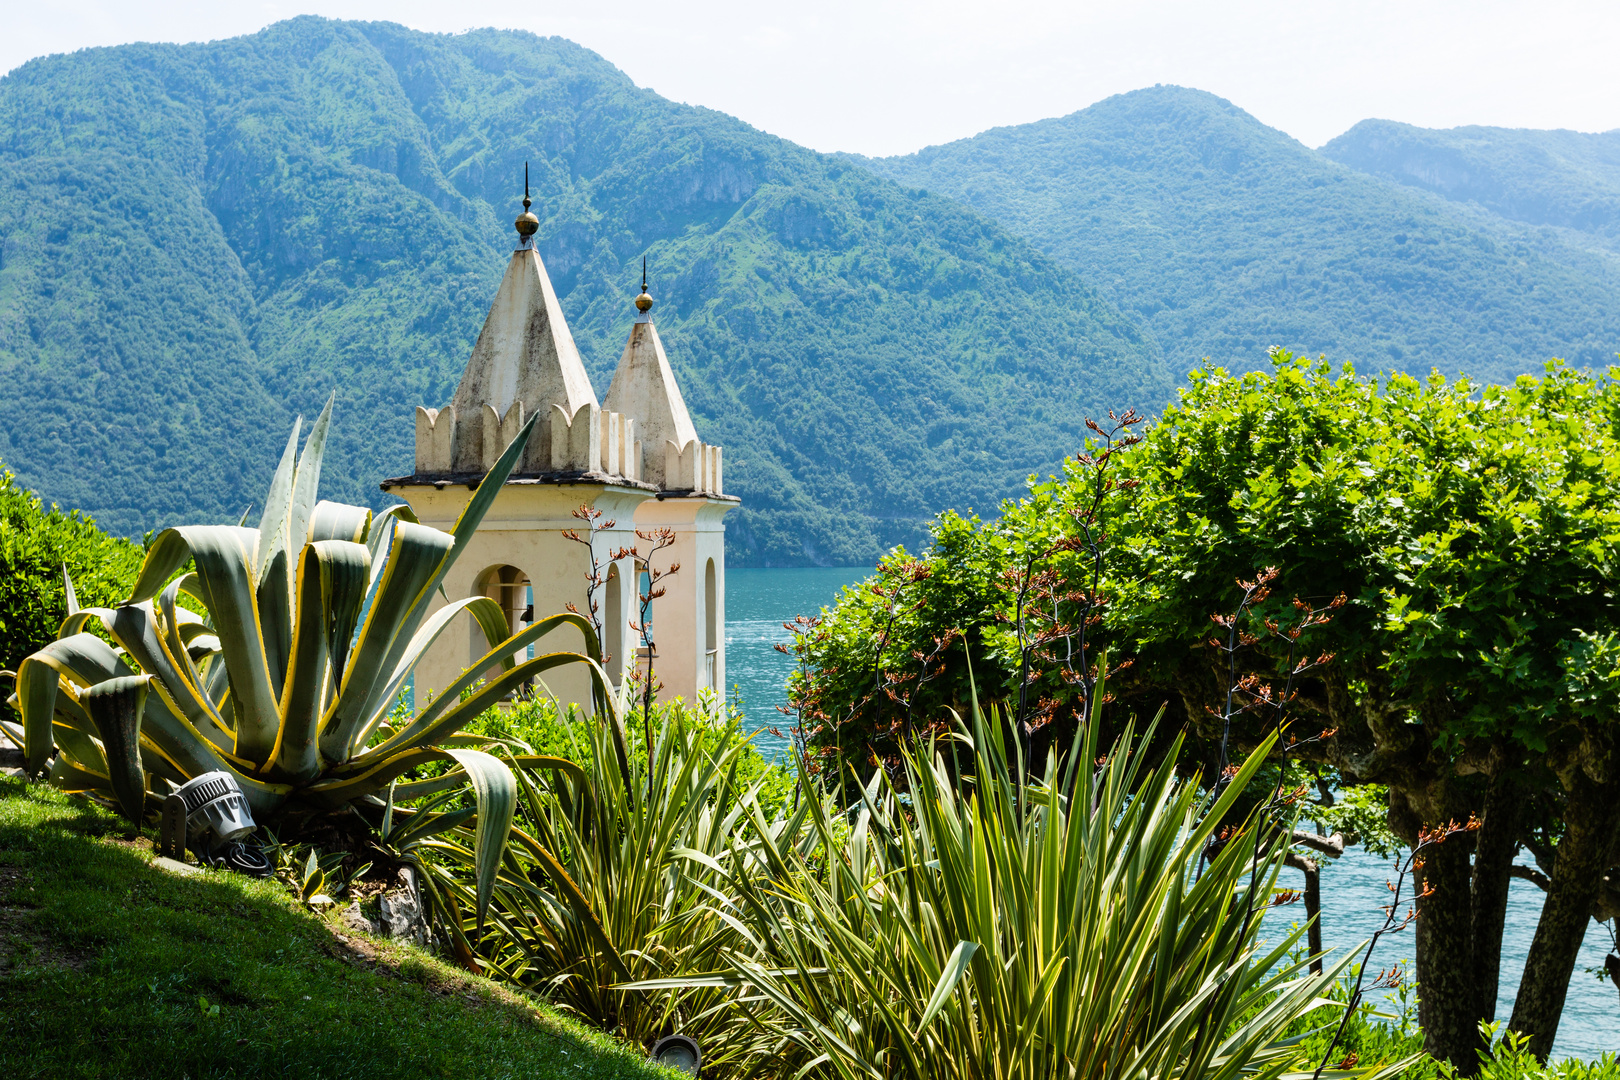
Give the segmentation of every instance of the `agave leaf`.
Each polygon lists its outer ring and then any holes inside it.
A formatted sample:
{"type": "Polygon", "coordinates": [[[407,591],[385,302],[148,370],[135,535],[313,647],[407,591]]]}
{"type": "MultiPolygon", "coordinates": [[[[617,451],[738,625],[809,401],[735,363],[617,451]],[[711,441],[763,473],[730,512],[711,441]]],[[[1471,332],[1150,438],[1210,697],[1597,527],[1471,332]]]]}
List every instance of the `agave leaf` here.
{"type": "Polygon", "coordinates": [[[460,692],[447,690],[412,723],[379,746],[371,749],[347,764],[332,771],[339,776],[364,769],[373,762],[407,747],[431,744],[456,730],[505,698],[512,689],[526,684],[548,670],[577,663],[586,665],[591,679],[604,694],[609,691],[606,676],[595,662],[579,653],[559,652],[542,655],[520,664],[483,684],[464,700],[459,700],[460,692]],[[436,708],[442,701],[447,706],[441,710],[436,708]]]}
{"type": "Polygon", "coordinates": [[[211,614],[229,676],[236,721],[234,753],[258,766],[266,763],[274,747],[279,718],[279,699],[273,687],[249,553],[259,537],[253,531],[224,526],[184,526],[164,530],[148,553],[132,602],[151,598],[173,570],[183,564],[187,551],[196,565],[197,579],[203,602],[211,614]]]}
{"type": "Polygon", "coordinates": [[[87,633],[77,633],[48,644],[25,659],[18,669],[17,691],[25,735],[25,771],[36,776],[43,770],[55,746],[52,724],[57,708],[60,679],[66,679],[84,688],[115,677],[129,676],[133,673],[118,654],[101,639],[87,633]]]}
{"type": "Polygon", "coordinates": [[[295,419],[285,450],[267,492],[258,530],[258,538],[254,554],[255,587],[269,561],[270,553],[278,547],[285,547],[284,537],[287,530],[288,509],[291,499],[298,444],[302,421],[302,416],[295,419]]]}
{"type": "MultiPolygon", "coordinates": [[[[503,638],[436,697],[406,729],[384,745],[404,745],[409,733],[432,725],[445,711],[458,703],[462,694],[477,685],[489,670],[533,642],[564,625],[572,625],[584,632],[588,644],[594,641],[594,632],[588,620],[576,613],[565,612],[538,620],[516,634],[503,638]]],[[[403,653],[388,686],[394,694],[378,696],[383,707],[390,704],[416,661],[461,605],[472,609],[487,637],[496,631],[495,616],[501,609],[491,600],[488,605],[478,605],[479,598],[471,598],[440,609],[414,637],[410,649],[403,653]]],[[[590,657],[574,653],[556,653],[584,660],[590,657]]],[[[515,665],[507,662],[503,679],[515,669],[515,665]]],[[[520,683],[507,681],[502,684],[509,688],[520,683]]],[[[504,614],[500,614],[500,629],[504,630],[504,614]]]]}
{"type": "Polygon", "coordinates": [[[145,785],[139,744],[142,716],[152,676],[144,675],[110,679],[89,688],[84,695],[85,708],[98,729],[109,767],[109,780],[125,815],[138,829],[145,808],[145,785]]]}
{"type": "Polygon", "coordinates": [[[414,627],[406,624],[411,605],[455,541],[450,535],[424,526],[395,522],[393,543],[377,591],[362,622],[347,670],[343,674],[341,687],[323,723],[319,747],[328,760],[342,761],[353,732],[371,716],[373,690],[385,684],[392,667],[382,667],[397,634],[414,632],[414,627]]]}
{"type": "Polygon", "coordinates": [[[72,580],[67,568],[64,562],[63,569],[63,576],[67,615],[72,616],[78,612],[79,606],[72,580]]]}
{"type": "Polygon", "coordinates": [[[53,667],[31,655],[20,665],[17,680],[17,697],[24,722],[25,770],[30,776],[37,776],[44,770],[55,747],[52,719],[56,710],[59,676],[53,667]]]}
{"type": "Polygon", "coordinates": [[[328,678],[340,668],[369,576],[369,552],[363,544],[338,540],[322,540],[303,547],[297,573],[298,609],[289,671],[280,704],[281,719],[274,757],[279,775],[301,784],[319,775],[321,767],[317,738],[328,678]]]}
{"type": "MultiPolygon", "coordinates": [[[[436,611],[416,632],[409,648],[402,657],[391,678],[385,683],[381,692],[373,695],[380,705],[364,723],[358,726],[346,744],[343,759],[349,759],[358,753],[388,714],[420,658],[454,618],[464,610],[470,611],[492,648],[505,639],[508,630],[505,612],[497,602],[490,598],[480,596],[457,601],[436,611]]],[[[513,667],[508,653],[506,668],[513,667]]]]}
{"type": "Polygon", "coordinates": [[[192,679],[190,657],[182,647],[176,656],[159,630],[150,600],[137,604],[128,604],[112,611],[102,621],[106,630],[145,673],[156,676],[169,692],[179,711],[194,728],[218,740],[223,749],[234,743],[222,719],[192,679]]]}
{"type": "Polygon", "coordinates": [[[446,748],[444,752],[459,763],[466,772],[471,783],[477,808],[476,859],[477,903],[477,929],[482,934],[484,921],[494,887],[495,879],[511,828],[516,798],[515,780],[509,768],[494,756],[478,750],[446,748]]]}
{"type": "Polygon", "coordinates": [[[336,395],[334,390],[314,425],[297,463],[288,510],[288,527],[284,546],[287,552],[289,567],[296,560],[300,551],[309,540],[310,522],[316,501],[317,491],[331,415],[336,395]]]}
{"type": "MultiPolygon", "coordinates": [[[[111,773],[104,751],[97,739],[76,725],[58,721],[54,726],[59,758],[66,757],[77,767],[91,773],[105,777],[111,773]]],[[[86,715],[86,724],[93,732],[94,726],[86,715]]]]}
{"type": "Polygon", "coordinates": [[[267,565],[259,568],[255,598],[260,621],[259,635],[263,644],[271,691],[279,699],[283,689],[283,680],[289,661],[292,631],[292,614],[289,579],[293,571],[287,550],[278,546],[269,553],[267,565]]]}
{"type": "Polygon", "coordinates": [[[360,543],[366,542],[373,514],[368,508],[322,500],[314,505],[309,525],[309,541],[339,540],[360,543]]]}
{"type": "Polygon", "coordinates": [[[48,775],[49,782],[60,790],[70,793],[95,792],[113,793],[110,778],[86,770],[64,756],[58,756],[52,765],[48,775]]]}

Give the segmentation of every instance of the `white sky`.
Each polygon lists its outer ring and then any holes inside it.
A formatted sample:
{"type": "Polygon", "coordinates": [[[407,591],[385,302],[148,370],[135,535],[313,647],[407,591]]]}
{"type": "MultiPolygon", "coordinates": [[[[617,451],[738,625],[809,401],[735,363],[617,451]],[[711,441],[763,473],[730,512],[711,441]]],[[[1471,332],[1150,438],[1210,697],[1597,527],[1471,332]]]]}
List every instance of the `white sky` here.
{"type": "Polygon", "coordinates": [[[1620,52],[1620,4],[1590,0],[1289,0],[1091,0],[1002,2],[833,0],[791,5],[739,0],[518,0],[514,2],[391,0],[251,0],[237,4],[188,0],[3,0],[0,71],[39,55],[140,40],[197,41],[244,34],[296,14],[391,20],[424,30],[451,32],[491,25],[564,36],[597,51],[642,85],[672,99],[715,108],[812,148],[888,155],[967,136],[988,128],[1066,114],[1110,95],[1164,81],[1217,93],[1314,147],[1362,119],[1376,117],[1435,127],[1476,124],[1597,131],[1620,127],[1615,61],[1620,52]]]}

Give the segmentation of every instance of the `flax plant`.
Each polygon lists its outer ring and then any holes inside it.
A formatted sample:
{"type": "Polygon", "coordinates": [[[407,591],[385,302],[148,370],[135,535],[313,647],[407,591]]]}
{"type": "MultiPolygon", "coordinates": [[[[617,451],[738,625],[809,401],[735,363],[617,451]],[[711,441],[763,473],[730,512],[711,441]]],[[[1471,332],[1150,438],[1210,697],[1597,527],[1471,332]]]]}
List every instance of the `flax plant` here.
{"type": "MultiPolygon", "coordinates": [[[[569,759],[521,753],[511,756],[520,789],[508,853],[494,884],[487,931],[473,946],[490,973],[536,991],[590,1023],[646,1045],[669,1033],[684,1033],[705,1047],[705,1074],[734,1071],[755,1053],[749,1016],[732,988],[711,986],[636,988],[625,984],[714,971],[728,954],[751,947],[721,887],[764,867],[748,854],[758,827],[773,844],[806,835],[807,804],[781,821],[765,822],[759,807],[759,784],[746,789],[739,780],[739,763],[747,742],[727,742],[703,712],[669,707],[650,719],[652,738],[646,747],[631,745],[622,722],[633,688],[627,678],[602,712],[583,717],[572,729],[580,738],[569,759]]],[[[431,842],[435,891],[465,910],[473,898],[474,852],[463,829],[431,842]]]]}
{"type": "MultiPolygon", "coordinates": [[[[855,1080],[966,1080],[1301,1077],[1314,1071],[1289,1027],[1312,1013],[1325,1026],[1344,1008],[1327,997],[1345,962],[1313,976],[1294,958],[1302,928],[1262,943],[1256,912],[1272,902],[1289,832],[1272,828],[1259,844],[1258,874],[1253,874],[1255,846],[1246,835],[1217,837],[1216,827],[1265,760],[1268,742],[1215,793],[1175,774],[1180,741],[1155,765],[1133,752],[1129,733],[1105,760],[1097,756],[1095,713],[1065,756],[1051,755],[1038,777],[1008,759],[1001,732],[975,708],[955,754],[934,742],[913,744],[897,777],[879,770],[849,816],[807,798],[811,839],[763,831],[754,850],[734,854],[721,905],[748,926],[748,948],[725,947],[725,969],[701,978],[641,982],[636,987],[728,988],[756,1011],[756,1054],[774,1037],[793,1047],[773,1052],[781,1076],[804,1070],[855,1080]],[[959,757],[972,762],[963,775],[952,768],[959,757]]],[[[1393,1076],[1407,1063],[1355,1068],[1353,1062],[1322,1076],[1393,1076]]]]}

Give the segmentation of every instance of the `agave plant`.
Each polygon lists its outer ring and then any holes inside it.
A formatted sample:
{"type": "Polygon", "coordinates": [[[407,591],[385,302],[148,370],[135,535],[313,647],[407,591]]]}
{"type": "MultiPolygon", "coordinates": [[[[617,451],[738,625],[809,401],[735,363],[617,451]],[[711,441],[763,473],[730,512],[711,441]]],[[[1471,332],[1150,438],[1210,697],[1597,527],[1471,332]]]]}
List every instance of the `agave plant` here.
{"type": "MultiPolygon", "coordinates": [[[[1343,1010],[1327,996],[1344,964],[1315,976],[1293,954],[1302,928],[1265,947],[1256,936],[1288,844],[1285,828],[1257,847],[1246,841],[1211,845],[1212,832],[1267,756],[1262,746],[1217,797],[1176,776],[1177,745],[1152,769],[1124,748],[1096,767],[1095,720],[1067,755],[1033,779],[1008,764],[1002,742],[975,708],[972,726],[958,733],[970,746],[971,771],[960,776],[937,744],[919,744],[905,757],[903,779],[875,775],[850,815],[808,799],[815,842],[763,831],[749,860],[736,859],[717,892],[730,916],[748,927],[749,946],[728,953],[724,970],[706,976],[637,981],[624,989],[734,988],[774,1014],[754,1052],[855,1080],[1019,1080],[1023,1078],[1201,1078],[1313,1076],[1290,1026],[1320,1009],[1343,1010]],[[784,1037],[798,1048],[796,1055],[766,1045],[784,1037]],[[748,869],[753,858],[771,865],[769,876],[748,869]]],[[[1322,1069],[1322,1077],[1396,1075],[1409,1061],[1370,1067],[1322,1069]]]]}
{"type": "Polygon", "coordinates": [[[173,786],[216,769],[233,774],[261,823],[370,802],[395,779],[432,760],[449,761],[449,772],[413,787],[417,795],[470,786],[476,801],[477,903],[481,918],[512,816],[517,784],[507,765],[454,735],[461,726],[516,688],[563,664],[584,663],[605,694],[596,635],[588,620],[569,612],[542,620],[513,635],[497,602],[478,596],[431,609],[445,575],[518,460],[534,426],[532,418],[492,467],[449,533],[423,526],[404,505],[380,512],[315,499],[332,405],[329,401],[298,454],[301,420],[295,424],[265,500],[258,528],[201,525],[168,528],[152,541],[130,598],[116,608],[77,609],[69,581],[69,613],[55,641],[22,661],[13,700],[22,714],[26,768],[64,789],[105,793],[137,825],[173,786]],[[477,621],[490,652],[414,717],[393,730],[386,722],[417,661],[462,611],[477,621]],[[554,652],[516,663],[513,654],[564,623],[580,628],[587,652],[554,652]]]}

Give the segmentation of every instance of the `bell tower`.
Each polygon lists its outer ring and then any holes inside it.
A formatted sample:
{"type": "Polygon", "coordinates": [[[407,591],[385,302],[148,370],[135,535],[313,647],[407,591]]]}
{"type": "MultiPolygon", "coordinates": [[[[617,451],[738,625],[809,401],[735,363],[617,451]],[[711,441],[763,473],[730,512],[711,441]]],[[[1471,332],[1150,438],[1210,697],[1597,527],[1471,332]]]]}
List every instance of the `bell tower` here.
{"type": "MultiPolygon", "coordinates": [[[[664,698],[694,698],[705,687],[724,693],[724,513],[740,502],[722,491],[721,448],[700,442],[651,318],[644,268],[638,314],[603,408],[599,403],[533,239],[540,222],[532,212],[525,168],[524,210],[514,221],[519,239],[454,396],[445,407],[415,409],[415,471],[382,482],[381,489],[401,496],[421,522],[448,531],[483,476],[529,418],[540,414],[525,452],[442,587],[450,601],[483,594],[499,601],[513,630],[572,605],[588,615],[587,585],[594,559],[601,579],[594,599],[610,678],[617,682],[646,659],[637,611],[644,567],[635,556],[611,557],[628,548],[645,557],[651,545],[635,532],[672,529],[674,542],[653,559],[657,570],[679,562],[680,570],[660,583],[667,591],[652,603],[651,635],[664,698]],[[582,507],[599,514],[595,531],[574,514],[582,507]]],[[[446,629],[417,668],[416,700],[419,708],[485,653],[483,635],[469,624],[446,629]]],[[[588,702],[589,680],[572,667],[547,680],[546,689],[563,701],[588,702]]],[[[583,648],[580,633],[565,627],[535,645],[538,652],[583,648]]]]}

